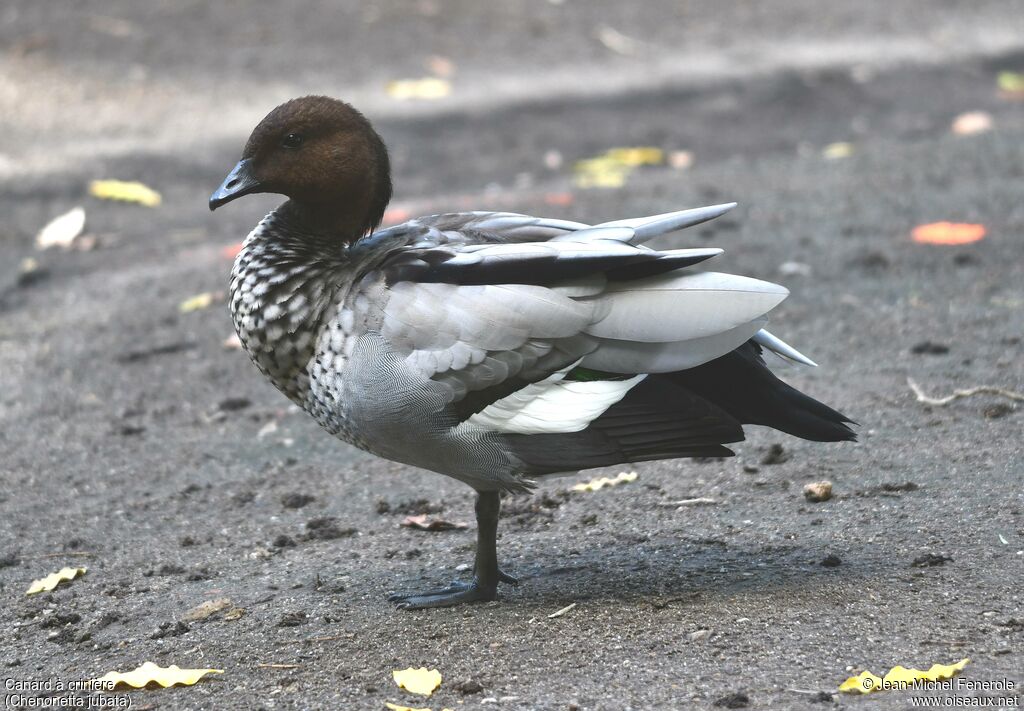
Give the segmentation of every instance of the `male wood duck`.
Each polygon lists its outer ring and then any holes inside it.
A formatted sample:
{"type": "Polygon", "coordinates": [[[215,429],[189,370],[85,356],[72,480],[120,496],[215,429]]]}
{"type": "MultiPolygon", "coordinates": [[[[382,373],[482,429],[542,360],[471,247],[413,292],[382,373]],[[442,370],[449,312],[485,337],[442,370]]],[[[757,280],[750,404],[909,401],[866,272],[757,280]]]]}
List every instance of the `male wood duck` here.
{"type": "Polygon", "coordinates": [[[402,608],[416,609],[495,599],[499,584],[516,582],[499,568],[495,546],[501,493],[529,491],[545,475],[649,460],[732,455],[725,444],[744,440],[743,424],[764,425],[812,441],[855,440],[847,417],[776,379],[762,360],[762,348],[809,366],[812,361],[764,329],[768,313],[789,294],[782,286],[746,277],[691,269],[723,251],[713,248],[656,251],[643,244],[652,238],[714,219],[734,207],[733,203],[594,225],[501,212],[464,212],[429,216],[377,231],[392,193],[387,147],[365,117],[350,105],[324,96],[293,99],[271,111],[253,131],[236,166],[208,200],[212,210],[249,193],[279,193],[289,199],[263,219],[247,237],[230,274],[230,312],[241,343],[263,375],[333,435],[375,455],[456,478],[476,490],[477,541],[474,581],[392,598],[402,608]]]}

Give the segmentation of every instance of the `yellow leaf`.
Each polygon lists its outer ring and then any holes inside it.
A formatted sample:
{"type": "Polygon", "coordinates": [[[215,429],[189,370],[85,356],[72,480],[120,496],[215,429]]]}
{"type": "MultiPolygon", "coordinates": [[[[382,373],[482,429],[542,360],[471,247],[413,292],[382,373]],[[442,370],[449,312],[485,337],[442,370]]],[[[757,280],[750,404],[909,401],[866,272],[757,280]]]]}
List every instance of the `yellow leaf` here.
{"type": "Polygon", "coordinates": [[[964,669],[969,662],[969,658],[964,658],[960,662],[950,665],[933,664],[927,671],[915,669],[909,669],[898,665],[892,668],[883,679],[885,688],[904,688],[912,686],[914,681],[939,681],[950,679],[964,669]]]}
{"type": "Polygon", "coordinates": [[[592,158],[579,161],[574,165],[575,185],[581,188],[618,188],[623,186],[630,173],[637,167],[645,165],[657,165],[664,162],[664,152],[658,147],[617,147],[610,149],[603,154],[592,158]]]}
{"type": "Polygon", "coordinates": [[[1008,71],[1003,71],[998,74],[997,81],[998,86],[1001,91],[1013,94],[1024,92],[1024,73],[1008,71]]]}
{"type": "Polygon", "coordinates": [[[186,313],[206,309],[212,304],[217,297],[217,294],[213,292],[202,292],[183,301],[179,304],[179,312],[186,313]]]}
{"type": "Polygon", "coordinates": [[[854,145],[848,142],[837,142],[827,145],[822,151],[822,156],[827,159],[834,160],[850,157],[854,152],[854,145]]]}
{"type": "Polygon", "coordinates": [[[623,147],[610,149],[605,155],[610,159],[623,165],[633,167],[645,165],[657,165],[662,163],[664,159],[663,151],[659,148],[653,147],[623,147]]]}
{"type": "Polygon", "coordinates": [[[389,81],[385,89],[392,98],[403,100],[417,99],[424,100],[434,100],[446,97],[451,93],[451,83],[445,79],[433,77],[389,81]]]}
{"type": "Polygon", "coordinates": [[[577,173],[574,180],[576,186],[583,189],[596,188],[621,188],[625,183],[629,171],[619,166],[593,161],[581,161],[577,166],[577,173]],[[582,166],[583,163],[590,163],[586,166],[582,166]]]}
{"type": "Polygon", "coordinates": [[[882,679],[866,670],[859,675],[854,677],[850,677],[839,686],[839,691],[851,693],[859,692],[864,694],[881,689],[882,679]]]}
{"type": "Polygon", "coordinates": [[[963,670],[969,662],[969,658],[964,658],[960,662],[950,665],[935,664],[926,671],[915,669],[909,669],[899,665],[893,667],[882,679],[866,670],[856,677],[850,677],[839,686],[839,691],[852,693],[857,692],[866,694],[872,691],[913,688],[914,682],[932,682],[950,679],[963,670]]]}
{"type": "Polygon", "coordinates": [[[573,486],[571,490],[582,492],[592,492],[597,491],[607,486],[616,486],[623,483],[629,483],[635,481],[637,477],[637,472],[622,472],[613,478],[605,477],[597,478],[585,483],[580,483],[573,486]]]}
{"type": "Polygon", "coordinates": [[[51,574],[41,579],[34,581],[26,592],[26,596],[46,591],[51,591],[56,588],[59,583],[66,581],[70,581],[87,572],[87,568],[83,567],[76,568],[66,567],[59,571],[51,574]]]}
{"type": "Polygon", "coordinates": [[[140,182],[132,181],[108,180],[95,180],[90,182],[89,191],[91,195],[97,198],[135,203],[150,207],[155,207],[159,205],[162,199],[159,193],[140,182]]]}
{"type": "Polygon", "coordinates": [[[389,702],[385,702],[385,706],[392,711],[433,711],[429,708],[415,708],[402,705],[394,704],[389,702]]]}
{"type": "Polygon", "coordinates": [[[435,669],[428,670],[422,667],[418,669],[411,668],[393,671],[393,677],[396,684],[410,692],[429,697],[441,683],[442,677],[439,671],[435,669]]]}
{"type": "Polygon", "coordinates": [[[85,210],[81,207],[76,207],[71,210],[53,219],[42,228],[36,238],[36,245],[38,249],[45,249],[56,246],[66,249],[71,247],[72,243],[83,231],[86,219],[85,210]]]}
{"type": "Polygon", "coordinates": [[[165,688],[176,685],[194,685],[204,676],[208,674],[222,674],[224,670],[214,669],[183,669],[175,665],[164,668],[150,662],[146,662],[135,670],[125,673],[111,671],[96,681],[109,687],[123,684],[137,688],[142,688],[154,682],[165,688]]]}

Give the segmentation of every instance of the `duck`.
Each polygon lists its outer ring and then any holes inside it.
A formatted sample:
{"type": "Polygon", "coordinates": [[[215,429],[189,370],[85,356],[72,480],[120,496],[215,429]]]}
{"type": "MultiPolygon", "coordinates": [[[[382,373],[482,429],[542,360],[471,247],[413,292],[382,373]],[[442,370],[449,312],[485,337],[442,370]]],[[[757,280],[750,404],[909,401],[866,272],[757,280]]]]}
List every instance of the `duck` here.
{"type": "Polygon", "coordinates": [[[211,211],[252,193],[276,193],[287,199],[261,220],[246,238],[230,272],[229,310],[242,347],[264,376],[330,434],[374,455],[458,479],[474,489],[477,538],[472,580],[390,597],[402,609],[419,609],[495,600],[500,585],[518,583],[499,566],[496,539],[502,497],[532,491],[545,477],[602,467],[665,459],[732,456],[726,445],[744,440],[744,425],[760,425],[815,442],[854,441],[853,420],[780,380],[765,364],[765,350],[810,367],[816,363],[765,329],[770,312],[790,293],[783,286],[739,275],[694,269],[723,251],[707,247],[660,250],[646,245],[649,240],[715,219],[736,206],[730,203],[594,224],[504,212],[455,212],[421,217],[380,229],[393,190],[386,143],[363,114],[341,100],[309,95],[276,106],[253,130],[236,165],[208,199],[211,211]]]}

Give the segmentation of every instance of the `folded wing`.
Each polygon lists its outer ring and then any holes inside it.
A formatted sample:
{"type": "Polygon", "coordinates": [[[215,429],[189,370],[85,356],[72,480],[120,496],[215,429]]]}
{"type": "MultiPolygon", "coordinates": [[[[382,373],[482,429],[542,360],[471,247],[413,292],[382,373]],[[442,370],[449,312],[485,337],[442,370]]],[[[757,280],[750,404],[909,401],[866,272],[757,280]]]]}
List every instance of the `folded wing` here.
{"type": "Polygon", "coordinates": [[[368,300],[374,313],[370,319],[406,365],[420,377],[445,387],[448,411],[458,426],[482,429],[505,437],[528,473],[544,473],[610,462],[727,452],[720,444],[742,439],[741,418],[680,384],[647,377],[692,369],[731,353],[752,338],[790,359],[805,362],[807,358],[762,329],[769,313],[788,295],[784,287],[747,277],[686,269],[721,253],[718,249],[654,250],[641,244],[655,236],[711,219],[733,207],[729,204],[594,226],[501,213],[438,216],[410,223],[417,232],[367,276],[367,282],[384,286],[368,300]]]}

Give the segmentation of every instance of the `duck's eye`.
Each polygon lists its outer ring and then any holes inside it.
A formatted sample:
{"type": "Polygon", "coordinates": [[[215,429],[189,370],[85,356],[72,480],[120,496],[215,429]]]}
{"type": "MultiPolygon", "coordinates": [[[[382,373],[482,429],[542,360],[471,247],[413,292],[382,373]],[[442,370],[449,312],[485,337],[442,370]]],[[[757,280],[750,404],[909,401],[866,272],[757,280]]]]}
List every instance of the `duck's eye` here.
{"type": "Polygon", "coordinates": [[[296,148],[303,142],[303,138],[300,134],[294,133],[288,133],[282,140],[282,146],[289,148],[296,148]]]}

